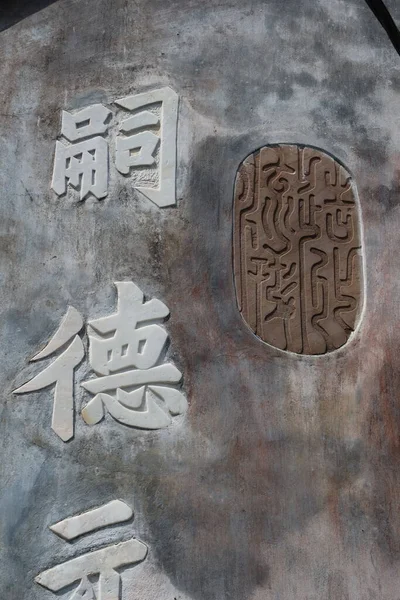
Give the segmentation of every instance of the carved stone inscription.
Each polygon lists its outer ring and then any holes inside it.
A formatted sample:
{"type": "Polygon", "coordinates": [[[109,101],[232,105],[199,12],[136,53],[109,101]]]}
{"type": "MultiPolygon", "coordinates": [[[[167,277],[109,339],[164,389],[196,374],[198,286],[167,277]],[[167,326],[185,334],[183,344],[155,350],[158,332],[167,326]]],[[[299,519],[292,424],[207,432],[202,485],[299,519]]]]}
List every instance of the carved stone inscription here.
{"type": "Polygon", "coordinates": [[[314,148],[289,145],[264,147],[246,158],[239,168],[235,186],[234,211],[234,263],[235,283],[239,309],[246,323],[262,340],[280,349],[300,354],[315,355],[327,353],[344,345],[355,328],[362,308],[362,264],[359,208],[354,185],[348,172],[330,156],[314,148]]]}
{"type": "MultiPolygon", "coordinates": [[[[118,293],[118,309],[116,313],[89,322],[89,362],[97,376],[80,384],[94,396],[82,410],[82,416],[87,425],[95,425],[105,417],[105,413],[109,412],[115,420],[126,426],[155,430],[170,426],[173,416],[184,414],[187,408],[186,395],[179,389],[183,374],[171,363],[166,361],[164,352],[168,339],[168,334],[160,323],[169,315],[169,310],[163,302],[155,299],[145,302],[144,295],[134,282],[116,282],[118,293]]],[[[74,369],[84,360],[85,352],[83,341],[79,335],[84,325],[83,318],[75,308],[70,306],[60,326],[45,348],[32,358],[30,362],[49,357],[73,339],[69,346],[52,363],[26,383],[14,390],[13,394],[23,394],[41,390],[55,384],[52,428],[65,443],[74,437],[74,369]]]]}

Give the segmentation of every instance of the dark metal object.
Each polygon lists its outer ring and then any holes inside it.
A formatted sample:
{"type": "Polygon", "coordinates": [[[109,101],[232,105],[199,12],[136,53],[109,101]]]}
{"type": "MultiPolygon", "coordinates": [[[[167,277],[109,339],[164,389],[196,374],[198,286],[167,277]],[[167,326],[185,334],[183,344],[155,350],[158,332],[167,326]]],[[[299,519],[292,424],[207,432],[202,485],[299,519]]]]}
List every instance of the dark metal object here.
{"type": "Polygon", "coordinates": [[[14,25],[23,19],[41,10],[54,3],[57,0],[0,0],[0,31],[5,30],[14,25]]]}
{"type": "Polygon", "coordinates": [[[386,32],[397,53],[400,55],[400,32],[389,11],[386,6],[382,0],[366,0],[367,4],[386,32]]]}

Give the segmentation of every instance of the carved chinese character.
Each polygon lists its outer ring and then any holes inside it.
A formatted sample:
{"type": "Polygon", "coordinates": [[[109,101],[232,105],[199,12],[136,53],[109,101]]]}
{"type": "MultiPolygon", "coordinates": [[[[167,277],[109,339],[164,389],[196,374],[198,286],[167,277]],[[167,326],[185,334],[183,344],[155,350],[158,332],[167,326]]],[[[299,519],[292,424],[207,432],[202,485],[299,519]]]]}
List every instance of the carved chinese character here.
{"type": "Polygon", "coordinates": [[[176,144],[178,109],[178,95],[169,88],[162,89],[126,97],[116,101],[117,105],[135,114],[121,121],[120,128],[121,134],[116,137],[116,168],[124,175],[130,174],[133,181],[134,186],[159,207],[174,205],[176,201],[175,181],[176,173],[176,144]]]}
{"type": "Polygon", "coordinates": [[[110,110],[100,104],[96,104],[85,108],[73,114],[66,111],[62,111],[62,128],[61,132],[64,137],[71,142],[75,142],[82,139],[105,133],[108,128],[108,121],[111,114],[110,110]]]}
{"type": "MultiPolygon", "coordinates": [[[[160,323],[170,312],[160,300],[145,301],[142,291],[132,282],[117,282],[118,298],[118,309],[115,314],[89,322],[89,357],[92,368],[99,377],[81,383],[86,390],[95,395],[81,412],[86,424],[95,424],[104,418],[106,409],[121,424],[144,429],[156,429],[168,426],[172,421],[171,416],[183,414],[187,408],[187,399],[179,388],[182,377],[181,373],[173,364],[162,362],[168,334],[160,323]]],[[[55,384],[55,389],[52,428],[63,441],[67,441],[74,436],[73,376],[75,367],[81,362],[85,354],[82,340],[77,334],[83,327],[82,317],[74,308],[70,307],[58,330],[46,346],[32,361],[46,358],[64,346],[74,338],[70,344],[56,360],[31,380],[15,390],[15,394],[30,393],[55,384]]]]}
{"type": "Polygon", "coordinates": [[[362,261],[359,205],[355,186],[347,170],[330,156],[314,148],[282,145],[265,147],[246,158],[239,169],[236,182],[234,206],[234,265],[236,290],[240,312],[251,330],[264,341],[280,349],[301,354],[317,355],[332,351],[344,345],[358,324],[362,307],[362,261]]]}
{"type": "MultiPolygon", "coordinates": [[[[117,570],[123,567],[130,567],[144,560],[147,554],[147,546],[134,538],[127,541],[105,547],[98,550],[94,550],[60,564],[41,573],[34,579],[37,583],[53,592],[57,592],[79,581],[77,588],[70,597],[70,600],[96,600],[94,588],[88,577],[94,575],[99,575],[98,592],[98,600],[120,600],[121,577],[117,570]]],[[[53,532],[68,541],[114,524],[125,522],[132,518],[133,512],[125,502],[116,499],[100,507],[66,519],[50,527],[53,532]]]]}
{"type": "Polygon", "coordinates": [[[32,358],[30,362],[47,358],[65,345],[73,338],[72,342],[60,356],[40,373],[28,382],[12,392],[18,394],[34,392],[55,384],[52,424],[52,428],[63,441],[67,441],[74,436],[74,427],[73,378],[74,370],[80,363],[84,357],[84,349],[82,341],[78,335],[83,326],[82,317],[76,309],[69,307],[67,312],[56,332],[44,349],[32,358]]]}
{"type": "Polygon", "coordinates": [[[102,376],[82,383],[83,388],[96,395],[81,412],[87,424],[96,424],[104,417],[105,409],[119,422],[129,426],[148,429],[156,429],[165,427],[171,423],[171,415],[183,414],[187,407],[187,401],[182,392],[174,386],[181,381],[182,375],[176,367],[169,363],[159,364],[168,335],[162,326],[153,322],[165,318],[169,313],[168,308],[159,300],[144,301],[144,296],[140,289],[132,282],[117,282],[118,298],[118,311],[113,315],[89,322],[89,360],[95,373],[102,376]]]}
{"type": "Polygon", "coordinates": [[[80,191],[80,200],[84,200],[90,193],[99,200],[107,195],[108,177],[108,145],[106,140],[98,134],[106,133],[108,127],[107,121],[112,112],[100,104],[96,104],[73,114],[63,110],[62,123],[62,134],[66,140],[73,143],[56,142],[56,147],[52,186],[57,195],[62,195],[66,193],[68,184],[80,191]]]}

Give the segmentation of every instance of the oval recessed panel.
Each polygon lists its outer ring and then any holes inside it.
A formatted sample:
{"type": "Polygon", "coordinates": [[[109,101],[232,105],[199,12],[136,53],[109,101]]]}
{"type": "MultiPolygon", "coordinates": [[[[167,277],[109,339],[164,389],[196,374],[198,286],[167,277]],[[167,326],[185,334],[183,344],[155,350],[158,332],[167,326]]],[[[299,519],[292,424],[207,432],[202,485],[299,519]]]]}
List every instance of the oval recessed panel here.
{"type": "Polygon", "coordinates": [[[247,157],[240,166],[236,178],[234,198],[234,276],[239,309],[245,322],[261,340],[279,349],[306,355],[318,355],[330,352],[344,345],[357,325],[362,307],[362,255],[360,225],[360,209],[355,186],[348,171],[332,157],[315,148],[292,145],[265,146],[247,157]]]}

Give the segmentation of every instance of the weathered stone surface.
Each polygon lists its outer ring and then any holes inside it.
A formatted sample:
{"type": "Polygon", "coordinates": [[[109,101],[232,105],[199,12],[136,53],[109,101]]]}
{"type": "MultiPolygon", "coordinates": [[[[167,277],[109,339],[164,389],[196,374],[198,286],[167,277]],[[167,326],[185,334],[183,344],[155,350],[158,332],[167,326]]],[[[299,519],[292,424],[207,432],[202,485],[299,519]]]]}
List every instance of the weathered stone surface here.
{"type": "MultiPolygon", "coordinates": [[[[54,593],[35,583],[35,577],[63,562],[136,538],[148,548],[146,559],[121,573],[123,600],[397,600],[400,583],[400,384],[398,323],[400,220],[400,84],[399,59],[364,0],[216,0],[205,2],[190,0],[60,0],[0,34],[0,295],[2,356],[0,422],[0,589],[3,600],[69,600],[76,587],[54,593]],[[321,148],[348,168],[357,186],[363,222],[366,302],[363,317],[350,342],[320,357],[289,353],[260,342],[238,312],[232,265],[233,190],[238,165],[257,148],[284,143],[321,148]],[[41,361],[28,362],[48,343],[70,305],[88,322],[116,312],[115,281],[135,281],[148,299],[159,298],[171,311],[166,326],[171,342],[166,356],[183,375],[189,410],[164,429],[150,432],[124,426],[109,417],[89,427],[80,416],[91,395],[77,384],[93,377],[85,361],[75,369],[75,436],[66,443],[51,429],[53,389],[18,395],[11,393],[41,371],[41,361]],[[162,209],[131,187],[120,172],[113,172],[105,199],[58,197],[51,187],[55,146],[61,130],[62,110],[73,113],[98,103],[110,109],[116,99],[168,86],[179,95],[176,206],[162,209]],[[50,525],[120,498],[134,511],[135,519],[66,542],[50,531],[50,525]]],[[[90,597],[97,581],[89,576],[80,589],[90,597]]],[[[389,1],[395,20],[400,20],[400,4],[389,1]]]]}
{"type": "Polygon", "coordinates": [[[240,311],[246,323],[263,340],[280,349],[301,354],[323,354],[342,347],[354,330],[362,308],[362,270],[360,220],[360,212],[354,184],[345,168],[328,155],[314,148],[285,145],[267,146],[246,158],[239,169],[235,186],[234,211],[234,264],[236,291],[240,311]]]}

